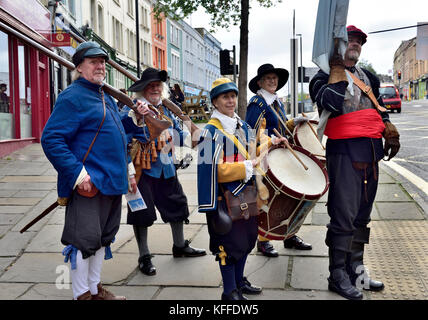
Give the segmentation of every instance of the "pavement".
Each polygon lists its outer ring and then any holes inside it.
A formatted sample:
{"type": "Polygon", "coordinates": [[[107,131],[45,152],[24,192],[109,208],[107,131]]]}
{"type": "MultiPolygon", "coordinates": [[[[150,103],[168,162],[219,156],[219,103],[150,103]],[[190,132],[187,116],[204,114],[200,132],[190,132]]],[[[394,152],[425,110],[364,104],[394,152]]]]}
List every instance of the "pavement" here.
{"type": "MultiPolygon", "coordinates": [[[[56,172],[44,155],[40,144],[35,143],[0,159],[0,300],[70,300],[72,296],[69,273],[69,265],[61,254],[63,246],[60,242],[64,219],[64,208],[60,207],[22,234],[18,231],[57,199],[56,172]]],[[[208,255],[196,258],[173,258],[172,253],[172,239],[170,227],[159,218],[149,230],[149,248],[154,255],[153,262],[157,269],[156,276],[145,276],[137,268],[138,250],[131,226],[126,224],[126,204],[123,200],[123,211],[120,229],[112,246],[113,258],[104,262],[101,282],[116,294],[126,296],[128,300],[219,300],[222,292],[222,283],[218,265],[208,250],[209,238],[204,214],[198,213],[197,207],[196,160],[190,167],[177,173],[187,196],[190,212],[190,223],[184,226],[185,238],[192,241],[191,246],[207,249],[208,255]]],[[[364,300],[428,300],[428,229],[426,203],[421,203],[409,182],[385,165],[381,164],[379,187],[372,214],[371,231],[371,242],[367,247],[364,259],[372,277],[385,282],[385,290],[378,293],[364,292],[364,300]]],[[[327,290],[328,262],[328,251],[324,241],[328,219],[325,194],[318,202],[306,219],[298,234],[304,241],[313,244],[313,249],[308,251],[285,249],[281,241],[272,241],[280,255],[276,258],[267,258],[253,250],[248,259],[245,272],[250,282],[263,287],[263,293],[258,296],[249,296],[250,300],[339,300],[343,298],[327,290]]]]}

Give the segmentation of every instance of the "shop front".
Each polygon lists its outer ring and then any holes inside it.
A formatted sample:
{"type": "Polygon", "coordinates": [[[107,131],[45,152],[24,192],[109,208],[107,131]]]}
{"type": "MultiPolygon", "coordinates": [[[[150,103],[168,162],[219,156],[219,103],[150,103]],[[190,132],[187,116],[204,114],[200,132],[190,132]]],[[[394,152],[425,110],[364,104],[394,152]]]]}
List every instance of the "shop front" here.
{"type": "Polygon", "coordinates": [[[40,141],[43,128],[50,115],[50,83],[49,58],[36,49],[26,44],[14,35],[14,31],[24,35],[39,43],[49,47],[50,43],[42,34],[50,31],[50,12],[37,1],[13,0],[1,0],[0,5],[0,141],[0,157],[10,153],[28,144],[40,141]]]}

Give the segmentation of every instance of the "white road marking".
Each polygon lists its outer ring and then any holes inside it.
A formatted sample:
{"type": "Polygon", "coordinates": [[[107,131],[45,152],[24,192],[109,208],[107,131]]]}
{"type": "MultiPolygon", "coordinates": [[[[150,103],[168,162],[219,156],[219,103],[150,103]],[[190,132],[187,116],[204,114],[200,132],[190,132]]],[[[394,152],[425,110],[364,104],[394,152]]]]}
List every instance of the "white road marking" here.
{"type": "Polygon", "coordinates": [[[388,166],[407,179],[426,194],[427,196],[428,194],[428,182],[417,176],[408,170],[394,162],[394,160],[390,160],[392,161],[383,161],[384,164],[388,166]]]}

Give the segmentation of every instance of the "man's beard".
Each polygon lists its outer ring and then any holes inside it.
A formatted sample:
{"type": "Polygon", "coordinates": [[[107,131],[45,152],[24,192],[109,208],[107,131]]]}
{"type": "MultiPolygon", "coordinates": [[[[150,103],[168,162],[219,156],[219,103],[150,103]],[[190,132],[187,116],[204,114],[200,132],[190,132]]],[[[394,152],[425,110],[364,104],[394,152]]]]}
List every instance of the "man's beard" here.
{"type": "Polygon", "coordinates": [[[360,53],[356,50],[351,50],[346,53],[346,59],[354,62],[357,63],[359,59],[360,53]]]}

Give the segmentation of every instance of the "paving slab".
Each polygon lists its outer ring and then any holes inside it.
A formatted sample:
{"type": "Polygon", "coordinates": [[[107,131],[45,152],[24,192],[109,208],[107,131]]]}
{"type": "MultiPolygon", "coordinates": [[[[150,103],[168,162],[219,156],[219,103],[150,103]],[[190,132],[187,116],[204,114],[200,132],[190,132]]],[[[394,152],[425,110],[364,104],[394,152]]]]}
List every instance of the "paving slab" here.
{"type": "Polygon", "coordinates": [[[72,289],[71,288],[71,284],[69,284],[58,286],[54,284],[37,284],[33,286],[16,300],[71,300],[73,297],[72,289]]]}
{"type": "Polygon", "coordinates": [[[416,203],[412,202],[392,203],[376,202],[376,206],[378,210],[379,215],[385,220],[423,220],[424,217],[416,203]]]}
{"type": "Polygon", "coordinates": [[[49,192],[49,190],[22,190],[24,191],[19,191],[14,194],[12,198],[44,198],[49,192]]]}
{"type": "Polygon", "coordinates": [[[57,175],[51,176],[44,175],[30,176],[21,175],[19,176],[4,176],[1,180],[0,178],[0,182],[51,182],[56,183],[57,179],[57,175]]]}
{"type": "Polygon", "coordinates": [[[13,225],[23,217],[23,215],[21,214],[0,214],[0,225],[13,225]]]}
{"type": "MultiPolygon", "coordinates": [[[[53,203],[57,201],[57,194],[56,190],[52,190],[51,192],[36,205],[32,207],[32,208],[15,226],[12,230],[15,231],[19,231],[26,225],[36,217],[53,203]]],[[[42,220],[32,226],[28,231],[36,231],[40,230],[46,221],[42,220]]]]}
{"type": "Polygon", "coordinates": [[[16,299],[25,293],[33,284],[12,283],[0,283],[0,300],[14,300],[16,299]]]}
{"type": "Polygon", "coordinates": [[[378,187],[375,200],[377,202],[393,202],[412,201],[412,198],[407,194],[409,193],[405,192],[399,184],[379,184],[378,187]]]}
{"type": "MultiPolygon", "coordinates": [[[[274,288],[281,289],[285,288],[287,280],[288,266],[289,262],[289,258],[284,256],[280,256],[275,258],[269,258],[264,256],[258,255],[249,255],[247,262],[245,266],[244,274],[248,279],[252,283],[263,288],[274,288]]],[[[218,269],[218,263],[217,266],[218,269]]]]}
{"type": "Polygon", "coordinates": [[[347,300],[336,294],[329,291],[315,290],[294,290],[290,289],[284,290],[264,289],[262,294],[258,295],[248,296],[249,300],[347,300]]]}
{"type": "Polygon", "coordinates": [[[14,198],[0,198],[0,205],[18,205],[33,206],[37,204],[41,199],[42,198],[18,198],[12,197],[14,198]]]}
{"type": "Polygon", "coordinates": [[[48,183],[42,182],[38,183],[18,182],[12,182],[10,183],[0,183],[0,190],[51,190],[55,188],[56,188],[56,183],[48,183]]]}
{"type": "Polygon", "coordinates": [[[0,198],[5,198],[12,197],[16,192],[17,194],[17,190],[0,190],[0,198]]]}
{"type": "Polygon", "coordinates": [[[329,275],[328,266],[328,258],[320,257],[293,257],[293,262],[291,282],[290,284],[292,288],[299,289],[327,290],[328,286],[327,279],[329,275]]]}
{"type": "Polygon", "coordinates": [[[49,252],[61,254],[61,253],[65,246],[60,242],[63,229],[63,226],[59,225],[45,225],[37,234],[32,240],[25,250],[25,252],[49,252]]]}
{"type": "Polygon", "coordinates": [[[3,257],[14,256],[18,256],[27,246],[30,240],[34,237],[35,233],[33,232],[26,232],[22,234],[18,232],[8,231],[3,237],[0,242],[0,256],[3,257]]]}
{"type": "Polygon", "coordinates": [[[33,208],[30,206],[9,206],[1,205],[0,208],[0,214],[7,213],[5,214],[23,213],[21,214],[28,212],[28,211],[33,208]]]}
{"type": "Polygon", "coordinates": [[[0,275],[15,259],[15,257],[6,257],[8,258],[1,257],[0,260],[0,275]]]}
{"type": "Polygon", "coordinates": [[[12,226],[6,225],[0,225],[0,239],[8,232],[11,227],[12,226]]]}
{"type": "Polygon", "coordinates": [[[24,253],[17,260],[0,278],[0,282],[38,283],[55,283],[57,278],[63,274],[63,269],[69,265],[63,262],[64,258],[60,253],[24,253]]]}
{"type": "Polygon", "coordinates": [[[174,286],[191,286],[214,287],[218,287],[221,281],[221,274],[218,266],[218,262],[214,261],[213,257],[209,255],[200,257],[188,258],[175,258],[171,255],[157,255],[151,260],[157,270],[157,274],[154,276],[147,276],[139,272],[129,280],[128,285],[151,285],[174,286]]]}
{"type": "Polygon", "coordinates": [[[184,287],[176,287],[172,286],[170,287],[166,287],[161,289],[159,293],[155,299],[158,300],[184,300],[188,301],[201,300],[220,300],[222,292],[222,288],[218,288],[184,287]]]}
{"type": "MultiPolygon", "coordinates": [[[[148,228],[148,244],[151,254],[171,254],[173,245],[172,235],[171,228],[169,224],[155,224],[148,228]]],[[[200,225],[187,224],[189,225],[184,225],[184,235],[185,239],[193,239],[196,235],[201,227],[200,225]]],[[[123,253],[138,253],[138,247],[136,241],[130,241],[117,251],[123,253]]]]}

